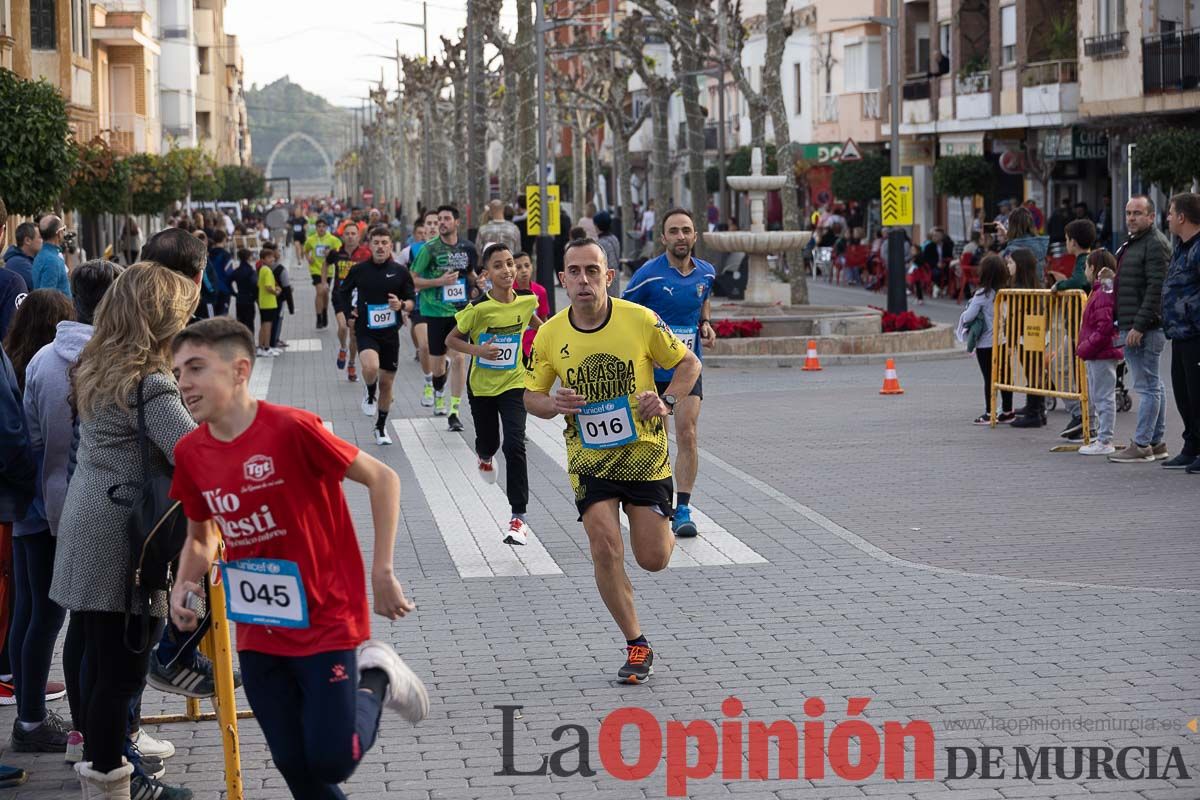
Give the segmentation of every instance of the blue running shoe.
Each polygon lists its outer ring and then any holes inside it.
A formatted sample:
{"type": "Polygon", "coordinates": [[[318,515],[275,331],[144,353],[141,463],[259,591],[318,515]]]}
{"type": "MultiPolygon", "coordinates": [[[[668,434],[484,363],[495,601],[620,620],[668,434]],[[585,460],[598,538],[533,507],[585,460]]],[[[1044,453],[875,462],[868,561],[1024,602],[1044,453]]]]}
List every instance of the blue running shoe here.
{"type": "Polygon", "coordinates": [[[692,521],[689,507],[685,505],[681,505],[676,508],[672,522],[672,529],[675,535],[681,538],[688,538],[697,536],[698,530],[694,522],[692,521]]]}

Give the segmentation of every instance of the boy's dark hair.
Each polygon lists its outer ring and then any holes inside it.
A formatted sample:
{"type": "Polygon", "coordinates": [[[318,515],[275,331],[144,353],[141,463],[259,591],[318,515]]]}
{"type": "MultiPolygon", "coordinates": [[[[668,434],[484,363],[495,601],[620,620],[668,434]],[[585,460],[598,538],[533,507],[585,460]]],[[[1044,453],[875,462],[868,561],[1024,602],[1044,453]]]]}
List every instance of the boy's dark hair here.
{"type": "Polygon", "coordinates": [[[460,220],[460,212],[455,206],[448,204],[438,206],[437,211],[439,214],[444,211],[450,212],[455,220],[460,220]]]}
{"type": "Polygon", "coordinates": [[[1175,213],[1182,214],[1187,222],[1191,224],[1200,224],[1200,194],[1189,192],[1175,194],[1170,200],[1170,204],[1174,209],[1175,213]]]}
{"type": "Polygon", "coordinates": [[[121,273],[123,268],[109,261],[101,259],[96,259],[85,262],[70,272],[70,286],[75,307],[77,321],[87,324],[92,324],[95,310],[105,294],[121,273]]]}
{"type": "Polygon", "coordinates": [[[587,236],[586,230],[582,226],[571,227],[568,239],[572,240],[586,238],[587,236]]]}
{"type": "Polygon", "coordinates": [[[437,209],[427,209],[422,215],[420,219],[421,224],[424,224],[424,222],[431,214],[436,218],[439,213],[437,209]]]}
{"type": "Polygon", "coordinates": [[[251,251],[245,248],[241,248],[237,250],[236,255],[239,261],[249,261],[252,255],[251,251]]]}
{"type": "Polygon", "coordinates": [[[318,216],[317,221],[316,219],[315,225],[325,225],[327,228],[329,224],[327,220],[322,217],[318,216]]]}
{"type": "Polygon", "coordinates": [[[1008,270],[1003,259],[998,254],[990,253],[981,259],[979,267],[979,288],[988,291],[998,291],[1007,287],[1009,278],[1008,270]]]}
{"type": "Polygon", "coordinates": [[[167,228],[157,233],[149,239],[143,247],[140,256],[140,260],[154,262],[193,280],[203,272],[207,262],[207,250],[205,243],[181,228],[167,228]]]}
{"type": "Polygon", "coordinates": [[[524,251],[518,251],[513,253],[513,257],[514,261],[518,260],[522,258],[531,258],[530,254],[529,254],[524,251]]]}
{"type": "Polygon", "coordinates": [[[690,210],[682,207],[675,207],[670,209],[662,216],[660,224],[660,233],[665,234],[667,220],[674,215],[686,215],[695,228],[695,221],[690,210]]]}
{"type": "Polygon", "coordinates": [[[1097,231],[1094,223],[1088,219],[1076,219],[1068,223],[1065,227],[1065,236],[1075,242],[1077,246],[1089,251],[1097,241],[1097,231]]]}
{"type": "Polygon", "coordinates": [[[273,258],[278,256],[277,251],[272,247],[263,247],[260,249],[259,258],[261,259],[265,256],[269,255],[273,257],[273,258]]]}
{"type": "Polygon", "coordinates": [[[421,214],[416,217],[413,222],[413,226],[422,226],[424,223],[425,215],[421,214]]]}
{"type": "Polygon", "coordinates": [[[213,244],[221,244],[226,240],[227,236],[225,230],[218,228],[213,231],[210,240],[213,244]]]}
{"type": "Polygon", "coordinates": [[[511,251],[507,244],[500,242],[492,242],[485,246],[481,258],[482,266],[486,266],[492,255],[499,251],[503,251],[511,253],[511,251]]]}
{"type": "Polygon", "coordinates": [[[602,235],[610,233],[612,228],[612,217],[610,213],[606,211],[602,211],[593,216],[593,223],[596,227],[597,231],[602,235]]]}
{"type": "Polygon", "coordinates": [[[386,225],[380,224],[376,224],[369,229],[367,236],[368,241],[373,238],[379,236],[385,236],[389,239],[391,239],[392,235],[391,229],[386,225]]]}
{"type": "Polygon", "coordinates": [[[187,327],[174,338],[172,345],[173,353],[177,353],[185,343],[207,346],[219,351],[224,358],[231,360],[239,356],[247,356],[253,365],[255,357],[255,349],[252,335],[247,327],[232,317],[216,317],[197,322],[187,327]]]}
{"type": "Polygon", "coordinates": [[[22,247],[27,240],[33,239],[38,227],[34,222],[24,222],[17,226],[15,232],[15,241],[18,248],[22,247]]]}

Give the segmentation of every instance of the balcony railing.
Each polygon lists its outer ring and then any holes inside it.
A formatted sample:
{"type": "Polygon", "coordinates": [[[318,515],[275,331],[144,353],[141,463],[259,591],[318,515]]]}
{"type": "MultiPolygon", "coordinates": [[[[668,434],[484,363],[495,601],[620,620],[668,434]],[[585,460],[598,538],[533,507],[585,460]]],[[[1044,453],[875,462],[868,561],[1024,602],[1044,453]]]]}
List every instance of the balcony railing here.
{"type": "Polygon", "coordinates": [[[1126,40],[1128,31],[1120,31],[1084,38],[1084,55],[1097,59],[1120,57],[1127,53],[1126,40]]]}
{"type": "Polygon", "coordinates": [[[982,71],[968,74],[961,74],[956,77],[956,94],[960,95],[969,94],[979,94],[988,92],[990,89],[990,72],[986,71],[982,71]]]}
{"type": "Polygon", "coordinates": [[[931,82],[929,79],[909,80],[903,85],[902,90],[903,99],[907,101],[913,101],[929,99],[931,95],[931,82]]]}
{"type": "Polygon", "coordinates": [[[818,123],[836,122],[838,118],[838,96],[832,94],[820,95],[818,107],[818,123]]]}
{"type": "Polygon", "coordinates": [[[880,93],[873,91],[871,92],[866,92],[861,95],[862,99],[862,118],[876,120],[881,118],[880,99],[880,93]]]}
{"type": "Polygon", "coordinates": [[[1076,60],[1060,60],[1055,61],[1038,62],[1027,64],[1021,70],[1021,85],[1027,87],[1055,84],[1078,83],[1078,68],[1076,60]]]}
{"type": "Polygon", "coordinates": [[[121,154],[128,154],[158,151],[161,137],[160,121],[139,114],[124,112],[114,112],[109,114],[106,127],[109,143],[113,150],[121,154]]]}
{"type": "Polygon", "coordinates": [[[1145,94],[1196,90],[1200,85],[1200,28],[1154,35],[1143,38],[1143,84],[1145,94]]]}

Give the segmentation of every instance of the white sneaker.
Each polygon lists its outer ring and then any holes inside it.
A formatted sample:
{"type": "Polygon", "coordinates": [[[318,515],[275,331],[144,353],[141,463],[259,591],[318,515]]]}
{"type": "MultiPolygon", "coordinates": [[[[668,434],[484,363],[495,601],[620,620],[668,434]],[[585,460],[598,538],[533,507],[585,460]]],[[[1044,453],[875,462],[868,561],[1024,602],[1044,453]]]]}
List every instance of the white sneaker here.
{"type": "Polygon", "coordinates": [[[435,392],[434,407],[434,416],[446,416],[448,413],[448,405],[444,392],[435,392]]]}
{"type": "Polygon", "coordinates": [[[429,708],[429,700],[427,691],[422,681],[402,660],[391,646],[378,640],[368,640],[358,647],[357,666],[360,674],[367,669],[381,669],[388,675],[388,687],[385,702],[386,706],[414,724],[426,718],[429,708]]]}
{"type": "Polygon", "coordinates": [[[477,457],[477,464],[479,473],[484,482],[490,484],[495,484],[497,480],[496,470],[492,459],[483,459],[477,457]]]}
{"type": "Polygon", "coordinates": [[[364,393],[364,396],[360,406],[362,412],[365,416],[372,417],[376,416],[377,410],[377,406],[376,401],[372,400],[364,393]]]}
{"type": "Polygon", "coordinates": [[[283,351],[278,348],[270,348],[267,353],[272,357],[277,357],[282,355],[283,351]]]}
{"type": "Polygon", "coordinates": [[[1097,441],[1086,445],[1081,446],[1078,452],[1082,455],[1108,455],[1116,452],[1115,446],[1110,443],[1097,441]]]}
{"type": "Polygon", "coordinates": [[[146,732],[144,728],[135,735],[130,737],[131,741],[143,755],[152,756],[162,759],[170,758],[175,754],[176,750],[173,744],[169,741],[156,739],[146,732]]]}
{"type": "Polygon", "coordinates": [[[256,348],[256,357],[272,357],[268,349],[260,347],[256,348]]]}
{"type": "Polygon", "coordinates": [[[391,445],[392,441],[385,428],[383,430],[376,428],[375,431],[375,440],[377,445],[391,445]]]}
{"type": "Polygon", "coordinates": [[[526,545],[531,531],[529,527],[524,521],[517,517],[513,517],[508,530],[505,535],[503,542],[511,545],[526,545]]]}

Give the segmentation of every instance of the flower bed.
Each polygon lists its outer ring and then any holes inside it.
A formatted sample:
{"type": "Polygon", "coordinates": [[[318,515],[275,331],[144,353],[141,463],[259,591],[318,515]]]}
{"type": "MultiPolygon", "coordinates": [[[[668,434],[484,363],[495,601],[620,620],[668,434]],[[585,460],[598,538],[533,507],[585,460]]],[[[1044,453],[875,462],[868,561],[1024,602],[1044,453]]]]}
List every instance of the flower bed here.
{"type": "Polygon", "coordinates": [[[763,324],[755,318],[749,319],[725,319],[716,321],[713,326],[717,338],[754,338],[759,336],[763,328],[763,324]]]}
{"type": "Polygon", "coordinates": [[[882,312],[881,327],[883,333],[888,333],[924,330],[933,327],[932,321],[927,317],[918,315],[911,311],[906,311],[899,314],[895,314],[874,306],[869,306],[882,312]]]}

